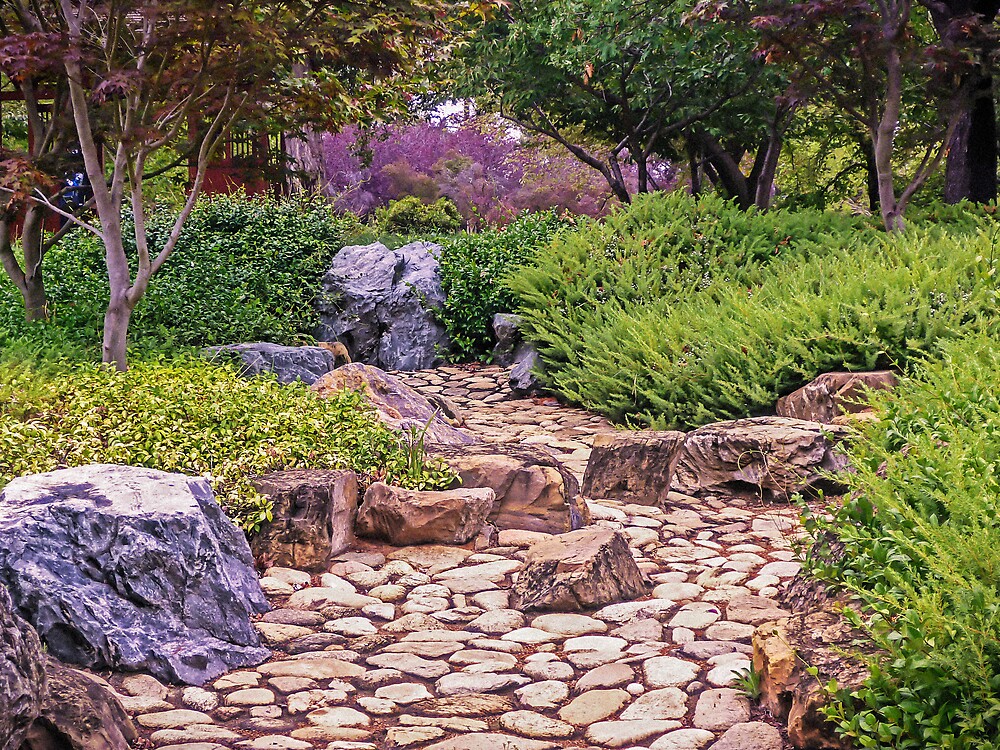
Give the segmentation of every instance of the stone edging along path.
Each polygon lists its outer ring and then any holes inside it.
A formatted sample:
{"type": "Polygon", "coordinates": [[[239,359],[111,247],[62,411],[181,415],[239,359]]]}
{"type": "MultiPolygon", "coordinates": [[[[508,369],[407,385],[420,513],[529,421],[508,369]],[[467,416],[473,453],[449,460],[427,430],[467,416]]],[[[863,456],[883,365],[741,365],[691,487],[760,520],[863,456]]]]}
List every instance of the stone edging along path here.
{"type": "MultiPolygon", "coordinates": [[[[789,746],[777,724],[751,705],[733,682],[748,665],[754,626],[787,615],[774,599],[779,587],[799,570],[790,544],[798,532],[796,508],[729,498],[696,501],[682,496],[667,510],[600,500],[591,502],[594,523],[623,531],[639,566],[656,585],[648,597],[591,612],[530,615],[508,608],[511,579],[521,567],[524,550],[544,535],[522,531],[500,531],[498,547],[487,549],[429,546],[398,548],[361,542],[320,577],[289,569],[270,569],[261,580],[273,608],[257,625],[275,654],[267,664],[223,676],[203,688],[169,687],[146,675],[108,676],[140,730],[143,746],[178,750],[378,750],[409,747],[439,750],[545,750],[549,748],[650,748],[654,750],[784,750],[789,746]]],[[[595,434],[614,430],[606,420],[546,399],[512,400],[500,368],[450,368],[398,375],[421,392],[444,394],[463,410],[467,430],[486,440],[516,440],[548,448],[580,478],[595,434]]]]}

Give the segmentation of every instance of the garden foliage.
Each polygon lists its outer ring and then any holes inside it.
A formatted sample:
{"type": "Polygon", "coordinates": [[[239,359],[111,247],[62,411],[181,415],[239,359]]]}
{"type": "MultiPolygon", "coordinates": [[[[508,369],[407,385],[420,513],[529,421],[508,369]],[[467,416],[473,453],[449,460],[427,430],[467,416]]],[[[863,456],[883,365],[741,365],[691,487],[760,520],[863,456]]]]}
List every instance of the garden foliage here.
{"type": "Polygon", "coordinates": [[[965,338],[944,343],[938,359],[924,363],[915,377],[904,380],[894,394],[881,394],[875,400],[879,420],[863,427],[863,435],[848,449],[856,473],[847,475],[850,493],[842,504],[812,519],[811,529],[819,540],[844,544],[843,555],[832,556],[828,548],[817,548],[806,564],[814,575],[846,590],[855,599],[860,616],[848,610],[881,649],[869,680],[853,697],[841,690],[829,713],[839,728],[859,748],[994,750],[1000,747],[1000,522],[1000,344],[995,334],[971,333],[965,338]]]}
{"type": "MultiPolygon", "coordinates": [[[[354,216],[335,214],[325,202],[296,199],[279,200],[233,195],[201,200],[187,222],[174,256],[152,280],[148,293],[133,315],[131,333],[136,346],[199,346],[259,340],[290,344],[305,341],[317,324],[312,302],[334,254],[361,230],[354,216]]],[[[55,247],[45,261],[52,318],[47,336],[58,339],[58,332],[83,347],[97,346],[108,295],[102,243],[88,233],[77,230],[55,247]]],[[[21,300],[14,286],[0,279],[0,340],[40,334],[25,327],[21,300]]],[[[162,212],[154,216],[148,231],[156,244],[173,223],[171,214],[162,212]]]]}
{"type": "Polygon", "coordinates": [[[302,384],[282,385],[267,377],[241,379],[235,368],[181,358],[135,362],[126,374],[91,365],[37,367],[9,361],[0,365],[0,485],[18,476],[91,463],[116,463],[209,477],[226,512],[247,531],[270,519],[271,503],[252,490],[251,477],[292,468],[348,468],[360,473],[363,484],[382,480],[409,488],[443,488],[455,478],[443,465],[415,456],[403,438],[380,422],[359,392],[345,391],[324,400],[302,384]]]}
{"type": "Polygon", "coordinates": [[[681,428],[768,411],[777,398],[829,370],[906,366],[947,340],[974,329],[994,317],[999,295],[992,271],[993,238],[972,217],[938,229],[931,219],[900,240],[889,239],[863,219],[815,211],[744,213],[716,198],[693,199],[677,194],[643,200],[601,224],[589,224],[577,233],[565,233],[538,254],[535,263],[518,271],[510,284],[521,301],[528,337],[538,343],[550,387],[568,399],[623,421],[681,428]]]}
{"type": "Polygon", "coordinates": [[[508,276],[522,266],[533,262],[535,255],[568,222],[549,212],[522,215],[503,228],[487,230],[476,234],[464,233],[442,239],[441,273],[445,302],[438,316],[445,325],[452,343],[452,356],[459,361],[486,358],[494,344],[492,320],[496,313],[513,311],[518,303],[506,283],[508,276]]]}

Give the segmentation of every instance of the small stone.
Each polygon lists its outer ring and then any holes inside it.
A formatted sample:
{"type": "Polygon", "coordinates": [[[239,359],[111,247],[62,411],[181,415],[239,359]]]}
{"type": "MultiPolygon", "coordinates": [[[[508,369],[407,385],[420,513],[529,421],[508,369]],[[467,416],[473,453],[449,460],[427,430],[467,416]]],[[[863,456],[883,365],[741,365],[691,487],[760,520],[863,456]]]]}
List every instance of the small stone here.
{"type": "Polygon", "coordinates": [[[607,624],[600,620],[585,615],[569,613],[543,614],[533,619],[531,627],[567,637],[580,636],[590,634],[597,634],[606,632],[608,628],[607,624]]]}
{"type": "Polygon", "coordinates": [[[701,729],[719,731],[728,729],[738,723],[748,722],[750,717],[750,704],[746,697],[737,690],[724,688],[705,691],[699,695],[695,709],[693,721],[694,726],[701,729]]]}
{"type": "MultiPolygon", "coordinates": [[[[609,721],[596,723],[587,728],[586,740],[607,747],[616,748],[634,745],[655,735],[661,734],[681,726],[679,721],[635,720],[633,721],[609,721]]],[[[746,745],[741,750],[757,749],[752,745],[746,745]]]]}
{"type": "Polygon", "coordinates": [[[129,696],[138,697],[152,697],[158,700],[164,700],[167,696],[169,689],[153,676],[142,674],[128,675],[122,682],[122,691],[129,696]]]}
{"type": "Polygon", "coordinates": [[[468,623],[468,628],[492,635],[499,635],[508,634],[521,628],[525,622],[525,617],[521,612],[509,609],[497,609],[485,613],[468,623]]]}
{"type": "Polygon", "coordinates": [[[648,750],[700,750],[715,738],[713,733],[702,729],[689,729],[679,729],[668,733],[653,742],[648,750]]]}
{"type": "Polygon", "coordinates": [[[593,689],[603,689],[620,687],[629,683],[634,679],[635,675],[633,668],[626,664],[614,663],[600,666],[589,671],[578,680],[575,686],[576,692],[583,692],[593,689]]]}
{"type": "Polygon", "coordinates": [[[226,705],[233,706],[250,706],[269,705],[275,703],[275,696],[272,691],[264,688],[249,688],[235,691],[226,695],[225,700],[226,705]]]}
{"type": "Polygon", "coordinates": [[[287,737],[276,735],[269,735],[237,743],[238,747],[245,748],[248,750],[311,750],[312,746],[311,743],[287,737]]]}
{"type": "Polygon", "coordinates": [[[397,704],[406,705],[435,697],[427,689],[424,685],[417,683],[402,683],[394,685],[389,685],[378,688],[375,692],[375,697],[392,701],[397,704]]]}
{"type": "Polygon", "coordinates": [[[539,710],[545,710],[557,708],[569,698],[569,687],[563,682],[552,680],[546,680],[527,685],[516,690],[514,694],[519,704],[528,708],[539,710]]]}
{"type": "Polygon", "coordinates": [[[487,673],[483,674],[454,673],[441,677],[435,684],[436,692],[442,696],[450,696],[479,693],[494,693],[513,687],[519,687],[529,682],[529,678],[519,675],[487,673]]]}
{"type": "Polygon", "coordinates": [[[616,651],[621,650],[627,646],[628,642],[624,639],[610,636],[590,635],[591,636],[581,636],[567,639],[563,645],[563,650],[567,652],[580,651],[616,651]]]}
{"type": "Polygon", "coordinates": [[[698,665],[670,656],[653,657],[643,662],[643,671],[647,686],[651,688],[659,688],[681,686],[686,684],[696,678],[700,670],[698,665]]]}
{"type": "Polygon", "coordinates": [[[384,653],[367,658],[367,663],[373,666],[389,668],[424,679],[435,679],[449,673],[451,669],[445,664],[439,661],[429,660],[413,654],[388,654],[384,653]]]}
{"type": "Polygon", "coordinates": [[[504,729],[532,738],[566,738],[572,736],[574,729],[572,725],[545,716],[531,711],[519,710],[503,714],[500,718],[500,726],[504,729]]]}
{"type": "Polygon", "coordinates": [[[287,702],[288,712],[293,715],[305,713],[317,709],[340,703],[347,699],[347,693],[341,690],[323,690],[317,689],[295,693],[289,696],[287,702]]]}
{"type": "Polygon", "coordinates": [[[705,632],[705,637],[707,640],[720,641],[745,641],[749,642],[755,630],[755,626],[749,624],[733,622],[726,620],[722,620],[708,627],[705,632]]]}
{"type": "Polygon", "coordinates": [[[366,727],[372,722],[367,715],[349,707],[320,708],[308,714],[307,718],[312,724],[322,727],[366,727]]]}
{"type": "Polygon", "coordinates": [[[431,741],[443,737],[445,733],[444,729],[432,726],[402,727],[389,727],[386,733],[386,744],[388,748],[402,748],[431,741]]]}
{"type": "Polygon", "coordinates": [[[145,728],[154,729],[171,729],[184,728],[194,724],[214,724],[212,717],[203,712],[184,709],[173,710],[141,715],[137,719],[138,723],[145,728]]]}
{"type": "Polygon", "coordinates": [[[687,712],[686,700],[688,696],[678,688],[670,687],[646,692],[623,711],[620,718],[624,720],[659,720],[683,718],[687,712]]]}
{"type": "Polygon", "coordinates": [[[681,627],[697,630],[704,629],[721,618],[721,611],[717,605],[706,602],[695,602],[681,608],[671,619],[668,624],[671,627],[681,627]]]}
{"type": "Polygon", "coordinates": [[[399,708],[393,701],[374,697],[363,697],[358,699],[358,705],[370,714],[380,716],[393,715],[399,708]]]}
{"type": "Polygon", "coordinates": [[[780,732],[774,727],[762,722],[747,722],[737,724],[726,731],[719,740],[710,746],[709,750],[745,750],[750,747],[756,750],[782,750],[784,745],[780,732]]]}
{"type": "Polygon", "coordinates": [[[573,667],[561,661],[547,661],[545,662],[530,662],[525,664],[523,668],[523,673],[534,679],[541,680],[559,680],[564,681],[572,679],[575,673],[573,667]]]}
{"type": "Polygon", "coordinates": [[[189,687],[183,691],[181,700],[184,705],[189,708],[197,711],[210,712],[219,706],[219,699],[217,694],[198,687],[189,687]]]}
{"type": "Polygon", "coordinates": [[[345,617],[327,622],[323,627],[324,631],[341,635],[350,638],[373,634],[378,632],[378,628],[374,625],[366,617],[345,617]]]}
{"type": "Polygon", "coordinates": [[[587,726],[617,713],[629,701],[630,696],[626,691],[618,689],[610,690],[591,690],[581,694],[559,711],[559,718],[571,724],[578,726],[587,726]]]}

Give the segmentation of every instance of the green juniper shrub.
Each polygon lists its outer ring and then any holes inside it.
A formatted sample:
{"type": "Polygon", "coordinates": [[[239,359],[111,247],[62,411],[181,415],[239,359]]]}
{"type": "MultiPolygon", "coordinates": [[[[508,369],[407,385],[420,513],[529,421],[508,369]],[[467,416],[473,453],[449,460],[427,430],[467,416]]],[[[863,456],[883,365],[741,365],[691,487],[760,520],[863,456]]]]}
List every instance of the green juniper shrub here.
{"type": "Polygon", "coordinates": [[[564,233],[515,274],[510,285],[520,300],[528,337],[538,344],[547,372],[547,385],[564,397],[621,421],[679,429],[770,410],[777,398],[829,370],[905,366],[946,339],[993,317],[997,299],[996,280],[988,274],[993,239],[975,222],[951,234],[939,228],[914,229],[904,237],[889,239],[863,219],[814,211],[744,213],[715,197],[696,199],[677,194],[649,197],[601,224],[587,224],[578,232],[564,233]]]}
{"type": "Polygon", "coordinates": [[[452,343],[452,356],[457,360],[486,359],[493,346],[492,319],[496,313],[513,311],[517,303],[506,283],[507,277],[521,266],[531,263],[536,253],[568,222],[551,212],[522,214],[506,226],[477,233],[463,233],[442,239],[441,274],[445,302],[439,316],[446,327],[452,343]]]}
{"type": "Polygon", "coordinates": [[[845,611],[880,646],[881,656],[871,661],[871,676],[853,696],[832,686],[834,700],[828,712],[840,732],[860,748],[994,750],[1000,747],[1000,342],[994,333],[974,333],[944,344],[939,356],[924,363],[912,378],[904,379],[896,391],[875,396],[878,420],[862,427],[862,435],[848,447],[855,473],[847,476],[850,491],[842,505],[810,518],[807,526],[818,540],[836,540],[844,546],[842,555],[833,556],[819,547],[805,562],[812,574],[846,591],[856,602],[856,610],[845,611]]]}
{"type": "MultiPolygon", "coordinates": [[[[293,344],[307,340],[317,323],[312,301],[334,254],[362,229],[355,216],[334,214],[326,202],[296,198],[280,200],[233,195],[210,197],[199,202],[186,224],[175,252],[152,281],[149,290],[134,313],[130,329],[131,340],[138,349],[208,345],[261,340],[293,344]]],[[[75,231],[46,256],[45,273],[53,320],[45,326],[25,325],[19,294],[5,277],[0,283],[0,339],[49,337],[66,339],[87,347],[97,347],[108,295],[102,248],[98,240],[87,232],[75,231]]],[[[171,212],[157,212],[150,221],[150,236],[154,247],[165,238],[174,218],[171,212]]],[[[128,239],[131,221],[126,217],[124,234],[128,239]]]]}
{"type": "Polygon", "coordinates": [[[440,462],[416,457],[401,436],[380,423],[359,393],[347,391],[323,400],[302,383],[286,386],[268,378],[242,379],[234,368],[217,366],[197,359],[161,358],[133,363],[128,373],[119,373],[98,365],[33,365],[8,359],[0,364],[0,484],[22,475],[99,462],[117,463],[210,477],[220,500],[233,520],[251,532],[270,519],[271,504],[251,489],[253,476],[291,468],[348,468],[359,472],[363,482],[382,480],[419,490],[449,487],[455,476],[440,462]]]}
{"type": "Polygon", "coordinates": [[[458,231],[464,224],[464,220],[455,203],[448,198],[442,197],[431,203],[424,203],[418,196],[409,196],[389,202],[388,206],[377,209],[373,222],[380,232],[385,234],[448,233],[458,231]]]}

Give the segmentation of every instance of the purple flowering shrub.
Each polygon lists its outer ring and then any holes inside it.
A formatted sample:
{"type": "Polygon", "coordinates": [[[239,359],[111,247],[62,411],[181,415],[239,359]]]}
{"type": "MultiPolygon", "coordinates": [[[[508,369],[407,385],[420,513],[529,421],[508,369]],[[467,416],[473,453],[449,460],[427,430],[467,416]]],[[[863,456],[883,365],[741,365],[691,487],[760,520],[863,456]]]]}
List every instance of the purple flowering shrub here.
{"type": "MultiPolygon", "coordinates": [[[[368,136],[366,144],[355,127],[324,138],[324,157],[328,194],[335,199],[337,207],[364,216],[394,200],[413,195],[428,203],[445,196],[455,203],[471,230],[484,225],[505,224],[524,211],[554,210],[561,213],[601,216],[617,204],[602,175],[553,145],[521,139],[505,127],[483,119],[469,119],[456,124],[444,122],[389,126],[368,136]]],[[[660,165],[663,180],[672,180],[669,164],[660,165]]]]}

